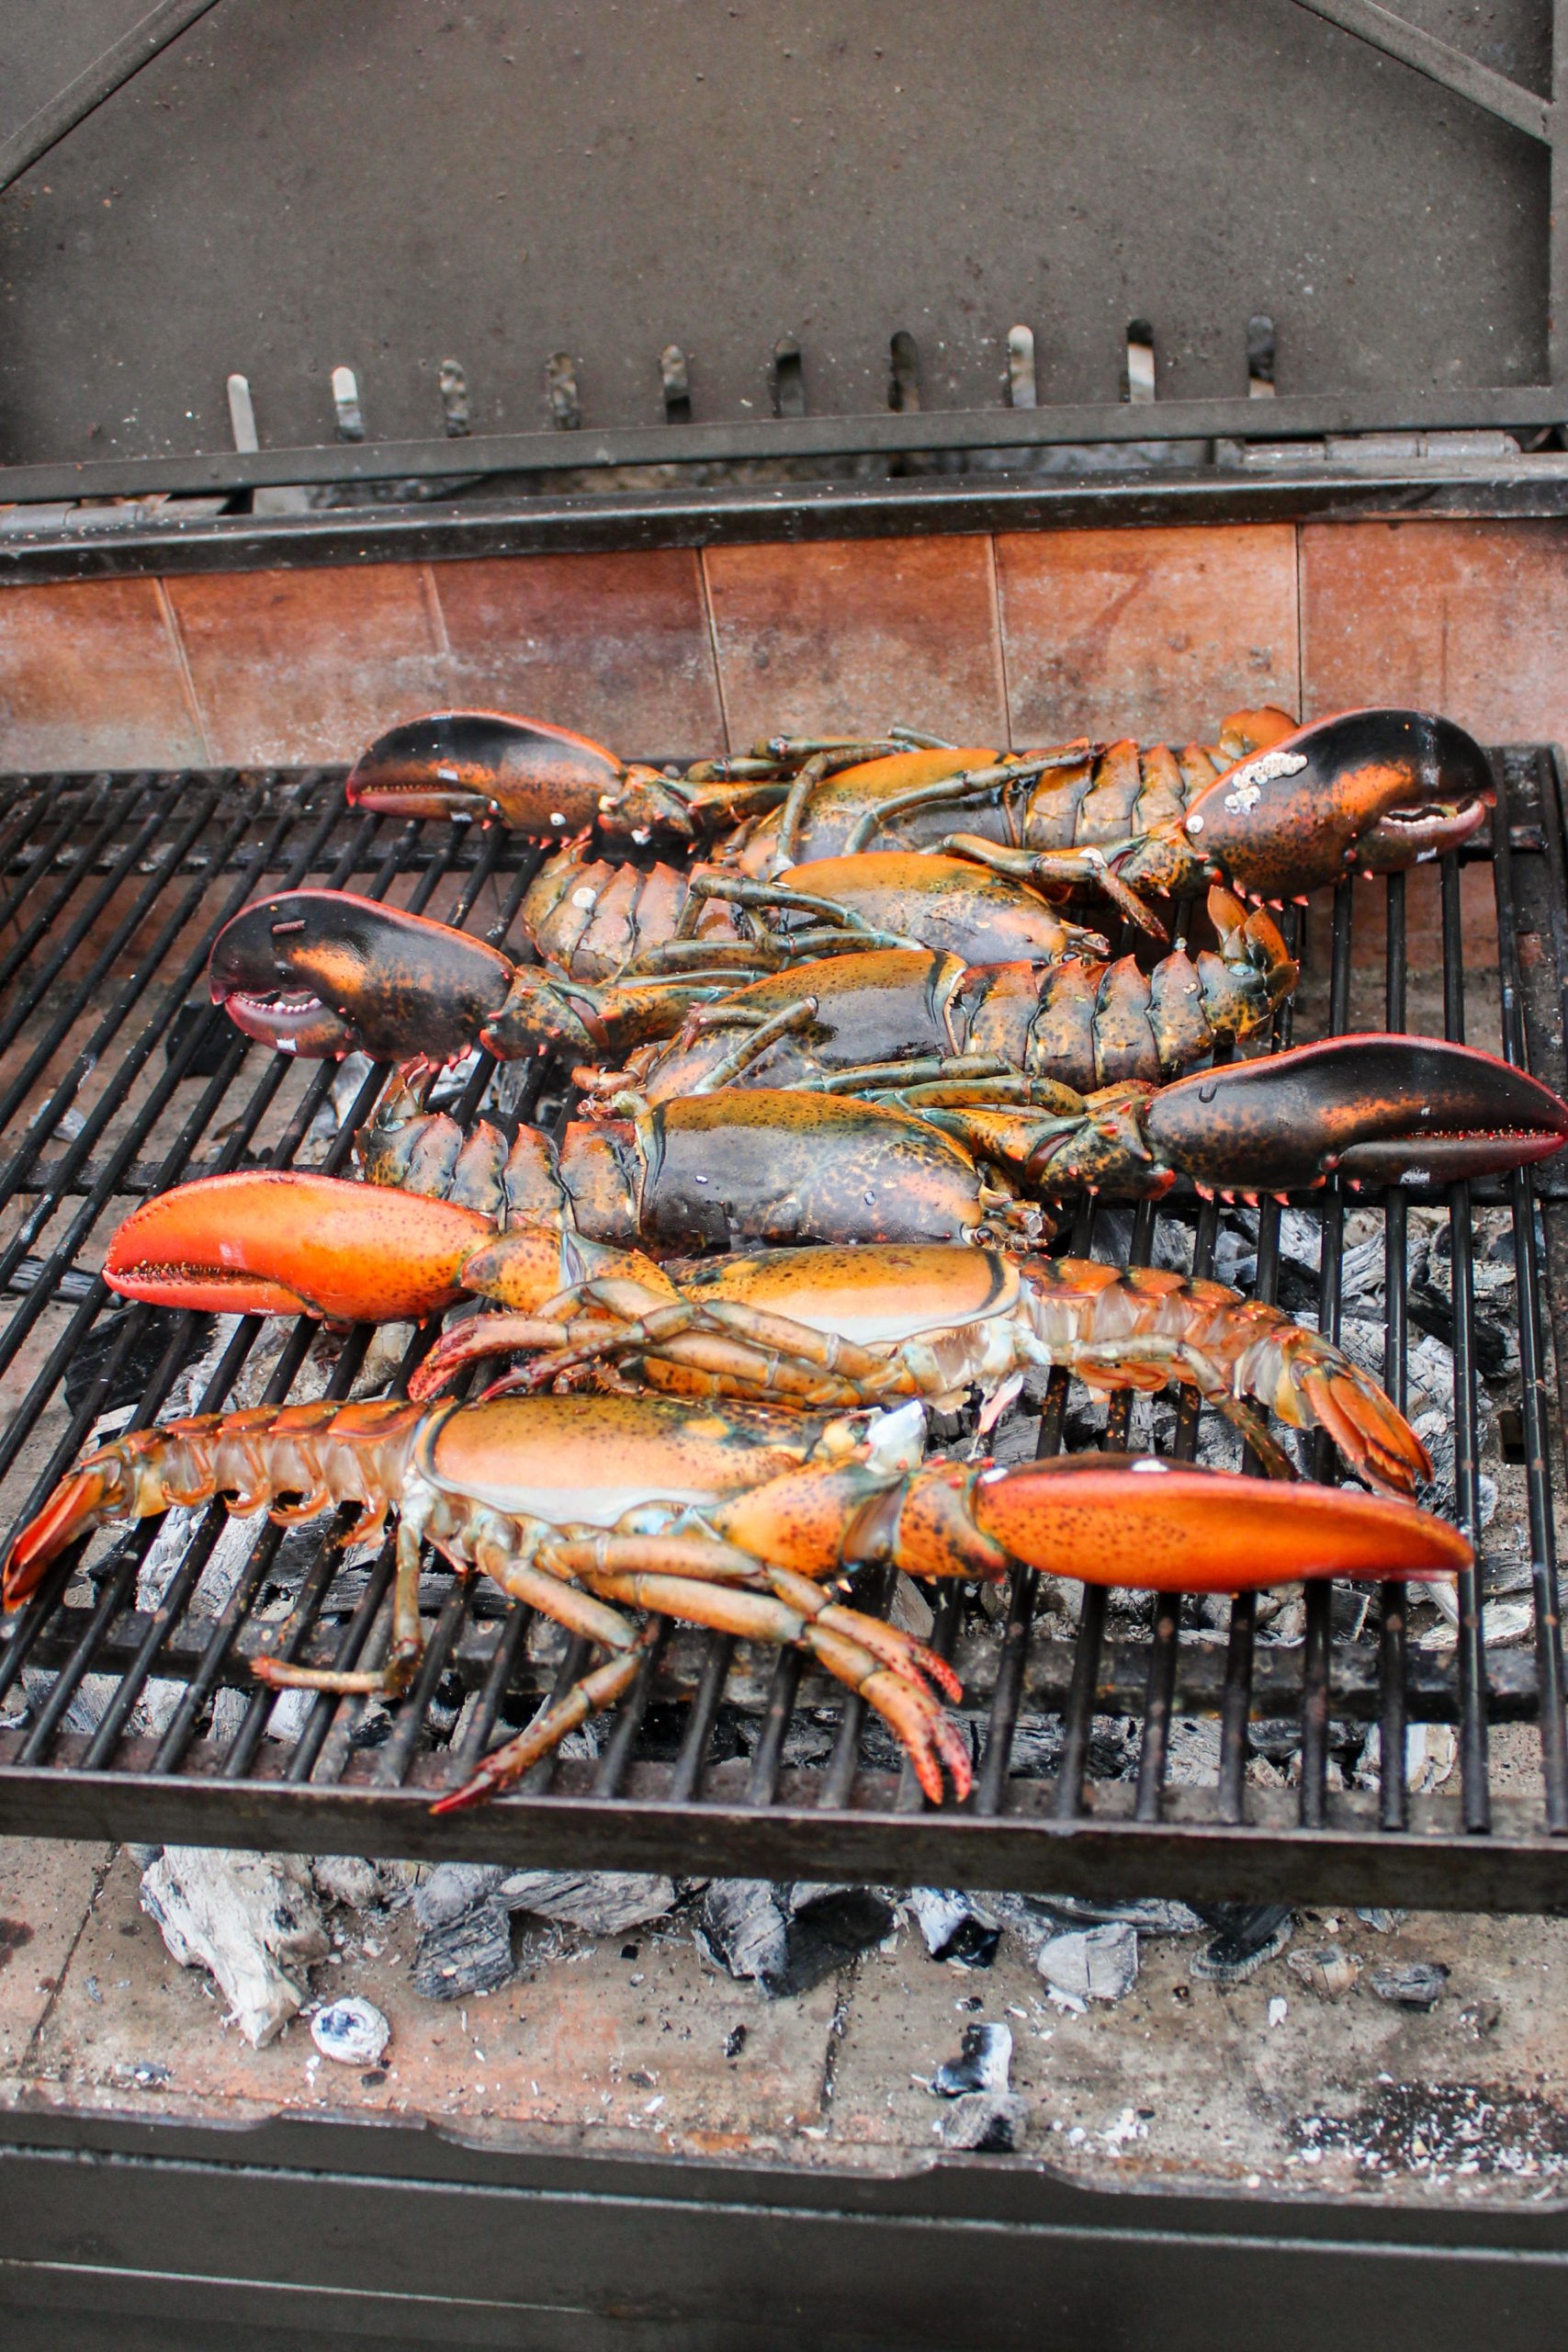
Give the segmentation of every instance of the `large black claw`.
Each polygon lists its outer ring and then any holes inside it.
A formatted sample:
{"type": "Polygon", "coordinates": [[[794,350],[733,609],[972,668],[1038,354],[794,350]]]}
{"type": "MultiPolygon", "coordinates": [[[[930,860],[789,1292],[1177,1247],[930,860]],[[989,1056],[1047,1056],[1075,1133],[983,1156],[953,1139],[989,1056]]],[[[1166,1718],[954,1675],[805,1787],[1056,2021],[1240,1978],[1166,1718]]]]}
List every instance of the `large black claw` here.
{"type": "Polygon", "coordinates": [[[1232,883],[1255,897],[1280,899],[1337,881],[1348,870],[1397,871],[1431,859],[1466,840],[1483,822],[1495,785],[1483,750],[1466,731],[1447,718],[1412,709],[1370,708],[1345,712],[1297,730],[1224,773],[1190,805],[1185,821],[1193,850],[1212,859],[1232,883]]]}
{"type": "Polygon", "coordinates": [[[214,944],[208,971],[211,994],[245,1034],[289,1053],[318,1057],[360,1049],[379,1060],[449,1060],[472,1047],[487,1017],[504,1003],[514,967],[501,952],[446,925],[344,892],[306,888],[254,903],[226,925],[214,944]]]}
{"type": "Polygon", "coordinates": [[[617,791],[626,773],[621,763],[600,744],[545,722],[486,710],[434,713],[392,729],[376,740],[356,762],[344,787],[350,803],[381,813],[413,816],[496,815],[515,831],[558,839],[581,831],[599,817],[602,798],[617,791]]]}
{"type": "Polygon", "coordinates": [[[1335,1172],[1369,1183],[1437,1184],[1517,1167],[1552,1155],[1568,1140],[1568,1105],[1540,1081],[1487,1054],[1444,1041],[1394,1035],[1347,1035],[1195,1075],[1163,1089],[1149,1103],[1145,1121],[1147,1139],[1164,1164],[1207,1189],[1257,1192],[1309,1189],[1335,1172]]]}

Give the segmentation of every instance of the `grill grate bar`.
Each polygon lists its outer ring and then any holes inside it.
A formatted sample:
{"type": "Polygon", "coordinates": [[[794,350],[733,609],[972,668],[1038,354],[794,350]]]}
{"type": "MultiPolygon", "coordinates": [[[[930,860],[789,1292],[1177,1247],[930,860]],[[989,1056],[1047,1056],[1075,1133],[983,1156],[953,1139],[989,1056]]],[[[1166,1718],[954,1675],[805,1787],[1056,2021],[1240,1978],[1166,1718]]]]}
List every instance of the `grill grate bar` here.
{"type": "MultiPolygon", "coordinates": [[[[1553,1833],[1568,1832],[1568,1727],[1564,1714],[1564,1684],[1559,1582],[1552,1517],[1534,1185],[1529,1169],[1516,1171],[1512,1179],[1514,1258],[1519,1312],[1522,1431],[1525,1455],[1540,1703],[1539,1721],[1547,1821],[1553,1833]]],[[[1510,824],[1495,825],[1493,872],[1498,930],[1504,1058],[1523,1067],[1527,1057],[1519,956],[1519,919],[1515,888],[1510,824]]],[[[1540,761],[1535,763],[1537,787],[1543,798],[1551,780],[1540,761]]]]}
{"type": "MultiPolygon", "coordinates": [[[[1461,1182],[1449,1189],[1454,1341],[1455,1490],[1458,1522],[1479,1550],[1481,1527],[1471,1211],[1468,1186],[1461,1182]]],[[[1491,1823],[1480,1574],[1478,1566],[1460,1574],[1457,1584],[1459,1616],[1458,1663],[1461,1694],[1460,1757],[1464,1824],[1472,1834],[1484,1834],[1491,1823]]],[[[1462,1043],[1465,1032],[1463,939],[1458,858],[1450,853],[1440,861],[1445,1035],[1462,1043]]],[[[1496,823],[1508,821],[1506,793],[1496,823]]]]}

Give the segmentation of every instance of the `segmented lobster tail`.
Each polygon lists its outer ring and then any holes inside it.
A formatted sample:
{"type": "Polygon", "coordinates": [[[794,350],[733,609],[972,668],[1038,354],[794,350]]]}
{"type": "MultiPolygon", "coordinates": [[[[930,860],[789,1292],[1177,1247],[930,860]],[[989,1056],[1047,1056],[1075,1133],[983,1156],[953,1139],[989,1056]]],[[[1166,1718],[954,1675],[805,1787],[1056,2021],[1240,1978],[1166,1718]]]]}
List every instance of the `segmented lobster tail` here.
{"type": "Polygon", "coordinates": [[[269,1509],[284,1521],[309,1518],[344,1502],[359,1505],[362,1516],[344,1540],[353,1542],[378,1531],[400,1488],[408,1445],[423,1417],[419,1408],[396,1400],[344,1405],[326,1400],[312,1404],[255,1408],[197,1418],[131,1433],[90,1456],[59,1484],[39,1514],[17,1534],[4,1563],[0,1596],[7,1611],[20,1605],[36,1588],[48,1566],[74,1541],[106,1525],[155,1516],[173,1505],[198,1505],[222,1494],[238,1515],[269,1509]],[[276,1498],[288,1494],[301,1498],[287,1510],[276,1510],[276,1498]]]}
{"type": "Polygon", "coordinates": [[[1270,1344],[1278,1359],[1278,1375],[1269,1388],[1259,1384],[1254,1390],[1287,1424],[1300,1428],[1321,1427],[1360,1477],[1376,1490],[1410,1498],[1432,1475],[1432,1462],[1423,1442],[1381,1387],[1325,1337],[1298,1325],[1270,1344]]]}

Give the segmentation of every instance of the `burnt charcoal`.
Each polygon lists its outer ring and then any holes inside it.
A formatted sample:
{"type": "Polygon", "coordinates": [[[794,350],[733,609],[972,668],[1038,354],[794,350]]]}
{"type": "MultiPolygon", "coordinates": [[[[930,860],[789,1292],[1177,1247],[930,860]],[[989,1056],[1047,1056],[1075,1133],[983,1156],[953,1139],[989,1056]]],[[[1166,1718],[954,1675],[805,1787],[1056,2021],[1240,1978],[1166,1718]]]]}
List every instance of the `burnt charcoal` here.
{"type": "Polygon", "coordinates": [[[1429,2011],[1443,1996],[1450,1973],[1445,1964],[1430,1962],[1389,1962],[1372,1972],[1371,1986],[1379,1997],[1392,2004],[1421,2011],[1429,2011]]]}
{"type": "Polygon", "coordinates": [[[794,1885],[758,1881],[714,1881],[706,1889],[700,1915],[699,1936],[712,1956],[734,1976],[755,1980],[770,1999],[801,1995],[890,1933],[896,1916],[888,1904],[866,1889],[835,1888],[799,1893],[794,1885]]]}
{"type": "Polygon", "coordinates": [[[188,1043],[196,1040],[191,1057],[184,1063],[186,1078],[209,1079],[217,1075],[231,1048],[238,1043],[233,1026],[221,1009],[214,1006],[205,995],[181,1007],[164,1039],[165,1060],[171,1064],[180,1057],[188,1043]]]}
{"type": "Polygon", "coordinates": [[[486,1991],[508,1980],[513,1972],[510,1915],[498,1891],[503,1873],[498,1866],[443,1862],[414,1891],[412,1905],[420,1932],[412,1965],[414,1990],[431,1999],[450,2000],[486,1991]]]}
{"type": "Polygon", "coordinates": [[[966,2094],[1006,2092],[1009,2088],[1013,2040],[1010,2029],[1002,2023],[982,2023],[964,2028],[959,2058],[943,2062],[932,2077],[931,2089],[943,2098],[954,2098],[966,2094]]]}
{"type": "Polygon", "coordinates": [[[1135,1929],[1124,1924],[1109,1924],[1066,1931],[1050,1938],[1039,1951],[1035,1964],[1052,1994],[1081,2005],[1090,2000],[1116,2002],[1132,1990],[1138,1974],[1138,1946],[1135,1929]]]}
{"type": "MultiPolygon", "coordinates": [[[[63,1371],[66,1401],[73,1414],[79,1410],[107,1366],[133,1317],[146,1317],[146,1327],[136,1334],[96,1408],[100,1418],[141,1400],[163,1360],[180,1317],[174,1311],[134,1306],[118,1308],[100,1317],[73,1348],[63,1371]]],[[[191,1345],[198,1351],[204,1350],[215,1317],[202,1317],[191,1345]]]]}
{"type": "MultiPolygon", "coordinates": [[[[1518,1367],[1517,1343],[1507,1323],[1500,1316],[1490,1314],[1478,1303],[1474,1317],[1475,1358],[1478,1370],[1485,1378],[1501,1379],[1518,1367]]],[[[1452,1351],[1454,1339],[1452,1300],[1428,1282],[1411,1283],[1406,1294],[1409,1318],[1416,1327],[1452,1351]]]]}
{"type": "Polygon", "coordinates": [[[1471,2038],[1481,2041],[1495,2031],[1501,2019],[1501,2004],[1495,1999],[1482,1999],[1468,2005],[1460,2012],[1459,2022],[1471,2038]]]}
{"type": "Polygon", "coordinates": [[[1302,1744],[1302,1728],[1298,1719],[1287,1717],[1277,1719],[1260,1719],[1248,1725],[1247,1737],[1250,1748],[1277,1765],[1286,1764],[1300,1751],[1302,1744]]]}
{"type": "Polygon", "coordinates": [[[952,2102],[939,2120],[936,2132],[942,2145],[951,2151],[967,2153],[1012,2153],[1021,2145],[1027,2123],[1027,2105],[1023,2098],[1010,2093],[981,2092],[969,2094],[952,2102]]]}
{"type": "Polygon", "coordinates": [[[1209,1925],[1218,1929],[1212,1940],[1191,1962],[1193,1973],[1224,1984],[1244,1982],[1285,1948],[1292,1930],[1292,1913],[1287,1905],[1195,1905],[1209,1925]]]}
{"type": "Polygon", "coordinates": [[[534,1871],[513,1873],[500,1882],[499,1897],[509,1908],[544,1917],[592,1934],[614,1935],[667,1915],[677,1901],[674,1883],[669,1877],[629,1873],[534,1871]]]}
{"type": "Polygon", "coordinates": [[[940,1962],[953,1961],[971,1968],[989,1968],[1000,1940],[1000,1928],[994,1915],[965,1894],[952,1889],[916,1888],[907,1897],[931,1956],[940,1962]]]}
{"type": "Polygon", "coordinates": [[[1407,1916],[1404,1910],[1385,1907],[1357,1907],[1356,1918],[1380,1935],[1395,1933],[1407,1916]]]}
{"type": "Polygon", "coordinates": [[[743,2024],[739,2024],[731,2030],[726,2040],[724,2053],[727,2059],[733,2060],[739,2058],[742,2052],[748,2037],[748,2028],[743,2024]]]}

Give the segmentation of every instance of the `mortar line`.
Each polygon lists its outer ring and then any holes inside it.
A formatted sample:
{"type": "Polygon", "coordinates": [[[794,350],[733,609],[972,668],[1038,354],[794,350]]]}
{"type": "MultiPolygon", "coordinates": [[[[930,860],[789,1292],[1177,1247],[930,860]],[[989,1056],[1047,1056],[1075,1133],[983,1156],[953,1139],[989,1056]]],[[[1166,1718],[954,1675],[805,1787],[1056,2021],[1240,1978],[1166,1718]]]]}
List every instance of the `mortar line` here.
{"type": "Polygon", "coordinates": [[[204,716],[195,684],[176,609],[169,594],[166,579],[155,574],[153,583],[161,610],[183,683],[187,707],[201,746],[204,764],[209,767],[219,764],[214,759],[204,716]]]}
{"type": "Polygon", "coordinates": [[[993,630],[998,651],[998,662],[1002,699],[1002,717],[1006,745],[1010,750],[1016,748],[1006,638],[999,578],[999,563],[997,549],[997,534],[987,533],[993,630]]]}
{"type": "Polygon", "coordinates": [[[1303,564],[1303,526],[1299,522],[1292,526],[1294,555],[1295,622],[1297,680],[1295,716],[1303,722],[1309,718],[1306,707],[1306,652],[1304,622],[1303,564]]]}
{"type": "Polygon", "coordinates": [[[708,549],[700,547],[697,552],[699,582],[713,667],[715,684],[726,753],[735,750],[731,730],[706,559],[708,549]]]}

